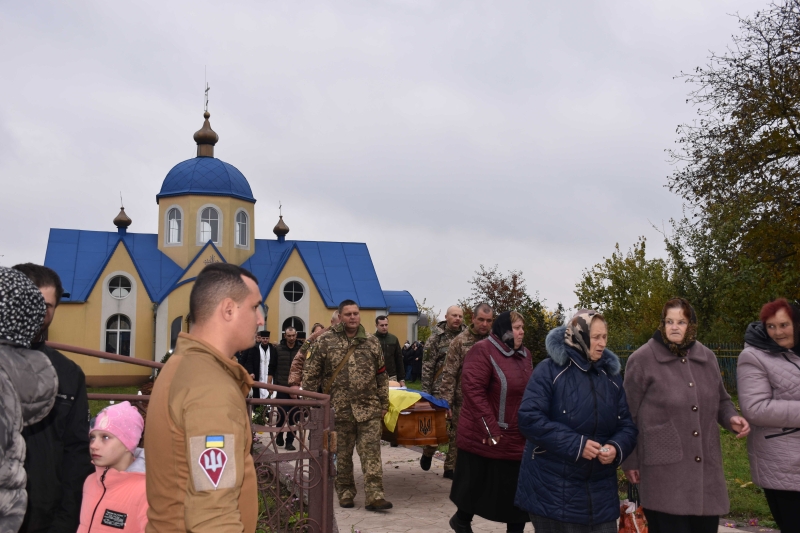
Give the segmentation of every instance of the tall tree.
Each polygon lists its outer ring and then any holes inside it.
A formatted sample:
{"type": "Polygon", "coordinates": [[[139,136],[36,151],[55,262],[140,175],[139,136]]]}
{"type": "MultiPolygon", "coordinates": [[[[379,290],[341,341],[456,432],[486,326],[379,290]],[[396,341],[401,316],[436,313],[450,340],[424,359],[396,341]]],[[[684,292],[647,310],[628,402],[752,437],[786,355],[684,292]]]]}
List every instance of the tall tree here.
{"type": "Polygon", "coordinates": [[[498,271],[497,265],[489,269],[481,265],[471,281],[472,289],[470,297],[459,301],[465,313],[465,319],[469,324],[472,314],[471,309],[479,303],[485,302],[492,306],[496,314],[514,310],[522,314],[525,320],[525,333],[524,344],[531,352],[534,366],[546,357],[545,340],[547,333],[552,329],[562,324],[564,319],[564,307],[559,303],[553,311],[547,309],[544,300],[540,298],[538,292],[532,295],[528,293],[526,282],[521,271],[512,270],[505,274],[498,271]]]}
{"type": "Polygon", "coordinates": [[[608,321],[609,329],[609,342],[615,346],[633,345],[637,346],[646,342],[658,325],[663,304],[674,295],[675,289],[670,278],[671,265],[664,259],[647,259],[646,254],[646,239],[642,236],[627,253],[622,253],[618,244],[610,257],[584,271],[582,278],[576,286],[575,293],[578,299],[576,307],[594,309],[602,313],[608,321]]]}

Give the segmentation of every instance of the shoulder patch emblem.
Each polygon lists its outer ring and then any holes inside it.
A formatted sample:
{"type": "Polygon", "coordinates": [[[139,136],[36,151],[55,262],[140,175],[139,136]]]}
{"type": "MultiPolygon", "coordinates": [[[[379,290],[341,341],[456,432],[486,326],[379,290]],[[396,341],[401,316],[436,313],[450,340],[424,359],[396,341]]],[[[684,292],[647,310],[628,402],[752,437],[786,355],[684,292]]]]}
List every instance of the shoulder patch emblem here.
{"type": "Polygon", "coordinates": [[[189,442],[191,476],[195,491],[199,492],[230,488],[235,487],[237,471],[235,459],[236,449],[236,442],[233,434],[225,434],[221,435],[209,435],[190,437],[189,442]]]}
{"type": "Polygon", "coordinates": [[[210,448],[202,452],[199,458],[199,463],[204,472],[216,489],[218,485],[226,464],[227,462],[227,456],[223,450],[218,450],[210,448]]]}

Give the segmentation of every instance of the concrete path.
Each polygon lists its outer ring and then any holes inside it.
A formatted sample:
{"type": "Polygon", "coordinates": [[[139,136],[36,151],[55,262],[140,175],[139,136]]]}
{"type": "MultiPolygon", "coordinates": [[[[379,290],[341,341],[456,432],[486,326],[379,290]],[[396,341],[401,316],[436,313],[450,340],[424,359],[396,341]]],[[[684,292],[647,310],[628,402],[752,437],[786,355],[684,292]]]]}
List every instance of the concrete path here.
{"type": "MultiPolygon", "coordinates": [[[[451,481],[442,477],[443,461],[434,459],[430,470],[424,473],[419,466],[420,453],[416,449],[401,447],[392,448],[387,445],[382,447],[385,498],[393,503],[393,509],[383,512],[369,512],[364,509],[363,479],[358,454],[354,452],[354,465],[356,484],[359,493],[355,499],[355,507],[351,509],[341,509],[334,497],[334,511],[340,533],[358,532],[363,533],[445,533],[451,530],[447,522],[457,509],[449,499],[451,481]]],[[[475,517],[472,526],[475,533],[506,533],[505,525],[475,517]]],[[[740,530],[720,526],[719,532],[736,532],[740,530]]],[[[533,532],[533,528],[529,523],[524,532],[533,532]]]]}

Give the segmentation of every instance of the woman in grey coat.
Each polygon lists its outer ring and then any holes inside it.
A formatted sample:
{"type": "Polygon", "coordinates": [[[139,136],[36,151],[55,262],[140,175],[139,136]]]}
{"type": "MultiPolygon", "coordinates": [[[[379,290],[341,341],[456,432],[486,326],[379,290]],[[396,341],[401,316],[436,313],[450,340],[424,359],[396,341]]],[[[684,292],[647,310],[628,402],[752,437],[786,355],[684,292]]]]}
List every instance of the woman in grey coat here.
{"type": "Polygon", "coordinates": [[[764,305],[760,315],[761,321],[750,323],[745,334],[745,348],[739,357],[737,375],[739,398],[743,414],[752,426],[752,432],[748,439],[748,452],[753,483],[763,488],[771,511],[781,531],[785,533],[800,533],[800,358],[794,351],[800,328],[795,326],[800,320],[800,310],[791,307],[785,299],[779,299],[764,305]]]}
{"type": "Polygon", "coordinates": [[[38,289],[23,273],[0,266],[0,532],[17,532],[22,523],[27,507],[26,476],[23,464],[26,452],[22,431],[22,427],[38,422],[48,414],[54,403],[57,390],[57,379],[55,371],[49,360],[43,353],[27,349],[33,337],[38,333],[45,316],[45,301],[38,289]]]}
{"type": "Polygon", "coordinates": [[[640,499],[647,518],[650,533],[717,533],[719,516],[729,511],[729,502],[723,468],[718,425],[743,437],[751,431],[748,422],[739,415],[724,387],[716,358],[712,351],[696,341],[697,321],[693,308],[686,299],[676,298],[665,303],[660,325],[650,340],[629,357],[625,371],[624,386],[632,416],[639,430],[637,449],[623,462],[622,467],[629,481],[640,484],[640,499]]]}

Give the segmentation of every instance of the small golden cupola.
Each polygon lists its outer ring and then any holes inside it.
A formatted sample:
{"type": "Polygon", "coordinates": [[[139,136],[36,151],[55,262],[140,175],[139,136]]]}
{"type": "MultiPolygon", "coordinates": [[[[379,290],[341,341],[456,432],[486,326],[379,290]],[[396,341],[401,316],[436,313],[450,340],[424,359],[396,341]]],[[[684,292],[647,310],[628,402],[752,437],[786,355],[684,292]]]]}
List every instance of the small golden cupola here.
{"type": "Polygon", "coordinates": [[[285,236],[289,233],[290,229],[283,220],[282,214],[281,216],[280,214],[278,222],[273,229],[273,233],[276,235],[279,242],[285,242],[285,236]]]}
{"type": "Polygon", "coordinates": [[[214,146],[219,140],[219,136],[211,127],[209,122],[210,114],[206,109],[203,116],[205,120],[201,129],[194,133],[193,137],[197,145],[197,157],[214,157],[214,146]]]}
{"type": "Polygon", "coordinates": [[[115,217],[113,221],[114,225],[118,228],[118,233],[123,234],[127,233],[127,228],[131,225],[132,221],[127,215],[125,211],[124,207],[121,207],[119,214],[115,217]]]}

